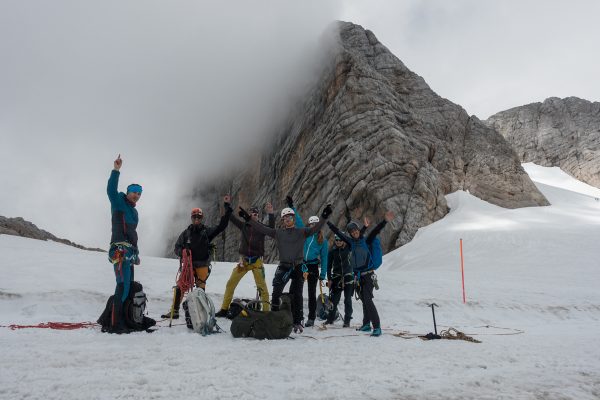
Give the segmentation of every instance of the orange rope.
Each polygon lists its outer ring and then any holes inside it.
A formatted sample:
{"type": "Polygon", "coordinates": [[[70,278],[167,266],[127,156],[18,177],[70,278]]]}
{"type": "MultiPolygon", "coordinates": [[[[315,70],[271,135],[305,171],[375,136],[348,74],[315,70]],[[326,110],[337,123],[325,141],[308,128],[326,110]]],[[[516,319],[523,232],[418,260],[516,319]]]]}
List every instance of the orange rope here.
{"type": "Polygon", "coordinates": [[[182,294],[183,294],[192,289],[195,283],[194,276],[194,272],[193,268],[191,251],[188,249],[184,249],[182,253],[181,264],[176,281],[177,286],[178,286],[182,294]]]}
{"type": "Polygon", "coordinates": [[[1,327],[6,327],[12,330],[28,328],[40,328],[62,330],[71,330],[85,328],[89,328],[99,326],[99,324],[91,322],[77,322],[73,323],[67,322],[49,322],[45,323],[40,323],[36,325],[20,325],[14,324],[6,326],[0,326],[1,327]]]}

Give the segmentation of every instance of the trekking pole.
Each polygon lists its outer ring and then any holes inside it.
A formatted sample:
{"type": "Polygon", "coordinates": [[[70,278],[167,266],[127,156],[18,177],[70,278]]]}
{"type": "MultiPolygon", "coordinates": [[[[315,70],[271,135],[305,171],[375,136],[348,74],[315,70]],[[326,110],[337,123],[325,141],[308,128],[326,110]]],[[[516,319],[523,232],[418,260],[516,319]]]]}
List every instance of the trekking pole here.
{"type": "Polygon", "coordinates": [[[171,307],[170,315],[169,328],[173,327],[172,326],[172,322],[174,313],[174,307],[176,296],[176,292],[177,286],[174,286],[173,289],[173,299],[171,307]]]}

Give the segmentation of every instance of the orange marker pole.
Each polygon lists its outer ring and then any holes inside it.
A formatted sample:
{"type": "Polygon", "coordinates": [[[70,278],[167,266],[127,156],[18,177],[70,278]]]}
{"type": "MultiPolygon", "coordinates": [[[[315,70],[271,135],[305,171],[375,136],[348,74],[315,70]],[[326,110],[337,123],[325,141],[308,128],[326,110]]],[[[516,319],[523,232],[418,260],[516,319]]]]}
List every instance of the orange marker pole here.
{"type": "Polygon", "coordinates": [[[463,247],[463,241],[461,237],[460,242],[460,249],[461,265],[462,283],[463,299],[463,303],[466,304],[465,286],[464,279],[464,266],[463,247]]]}

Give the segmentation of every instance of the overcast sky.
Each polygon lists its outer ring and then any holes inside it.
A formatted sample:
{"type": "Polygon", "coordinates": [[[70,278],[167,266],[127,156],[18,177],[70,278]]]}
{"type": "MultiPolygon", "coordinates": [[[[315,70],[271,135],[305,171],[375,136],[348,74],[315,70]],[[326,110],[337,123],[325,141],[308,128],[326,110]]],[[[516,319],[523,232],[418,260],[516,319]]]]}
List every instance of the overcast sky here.
{"type": "Polygon", "coordinates": [[[318,45],[328,24],[335,19],[349,20],[373,31],[382,43],[415,72],[424,77],[433,90],[483,119],[498,111],[551,97],[577,96],[594,101],[600,101],[599,58],[598,50],[600,1],[478,1],[474,0],[386,1],[244,1],[232,2],[135,0],[71,1],[0,0],[0,215],[24,217],[56,235],[86,245],[106,248],[110,237],[110,209],[104,189],[115,157],[120,153],[123,158],[121,189],[134,180],[145,187],[140,204],[140,247],[144,254],[160,254],[165,226],[177,211],[187,212],[191,205],[181,200],[196,180],[253,156],[272,126],[285,117],[287,106],[309,81],[319,63],[318,45]]]}

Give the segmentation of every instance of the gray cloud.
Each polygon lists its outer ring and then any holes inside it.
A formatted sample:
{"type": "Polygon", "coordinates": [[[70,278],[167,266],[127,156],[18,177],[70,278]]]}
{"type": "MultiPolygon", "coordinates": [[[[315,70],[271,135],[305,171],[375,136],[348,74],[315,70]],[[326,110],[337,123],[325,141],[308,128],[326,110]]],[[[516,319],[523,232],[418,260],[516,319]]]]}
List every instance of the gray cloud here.
{"type": "Polygon", "coordinates": [[[310,80],[318,60],[315,49],[327,24],[334,19],[350,20],[372,30],[407,66],[425,78],[433,90],[482,118],[504,109],[554,96],[577,96],[596,101],[600,100],[600,81],[595,77],[600,56],[596,50],[600,29],[596,19],[600,12],[600,3],[593,1],[517,1],[487,2],[472,0],[340,1],[241,1],[225,4],[206,1],[159,1],[155,0],[84,2],[74,0],[38,1],[3,0],[0,5],[0,215],[21,216],[56,234],[87,245],[106,247],[110,235],[109,207],[104,188],[114,159],[119,152],[124,158],[121,187],[135,180],[145,186],[139,207],[141,247],[144,254],[160,254],[164,229],[176,209],[186,212],[191,205],[186,198],[195,179],[243,161],[261,144],[274,125],[284,117],[291,101],[310,80]]]}
{"type": "Polygon", "coordinates": [[[163,248],[158,244],[175,207],[189,207],[175,202],[189,192],[196,176],[206,176],[250,157],[276,123],[283,118],[291,101],[311,79],[321,34],[334,18],[334,8],[317,1],[290,3],[275,1],[216,3],[205,1],[144,1],[87,2],[71,1],[11,1],[0,4],[0,84],[1,184],[0,214],[25,217],[57,235],[89,245],[106,247],[110,235],[109,208],[104,188],[114,159],[121,152],[124,162],[121,178],[121,189],[134,180],[144,185],[144,193],[139,204],[141,248],[147,254],[158,254],[163,248]]]}

